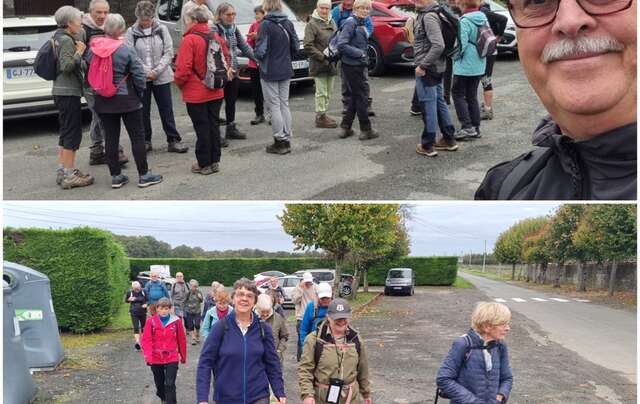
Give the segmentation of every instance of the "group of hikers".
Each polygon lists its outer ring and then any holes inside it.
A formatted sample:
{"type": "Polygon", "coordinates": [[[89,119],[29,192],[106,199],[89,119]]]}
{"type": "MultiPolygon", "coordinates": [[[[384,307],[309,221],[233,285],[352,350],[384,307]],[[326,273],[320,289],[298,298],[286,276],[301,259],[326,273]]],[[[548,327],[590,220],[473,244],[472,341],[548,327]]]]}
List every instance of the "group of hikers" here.
{"type": "MultiPolygon", "coordinates": [[[[187,332],[191,332],[193,346],[203,341],[197,368],[196,385],[197,404],[208,404],[212,398],[216,404],[248,403],[253,404],[285,403],[287,399],[283,374],[286,346],[289,336],[286,317],[274,309],[284,303],[284,292],[274,277],[262,293],[253,281],[243,278],[234,283],[231,295],[221,283],[214,282],[206,297],[199,290],[197,280],[192,280],[187,284],[182,273],[176,274],[176,282],[168,289],[155,271],[143,289],[136,280],[124,299],[130,303],[136,349],[142,351],[146,363],[152,370],[158,396],[163,404],[177,404],[176,379],[179,363],[187,363],[187,332]]],[[[310,272],[305,272],[292,294],[295,311],[297,338],[297,376],[302,404],[369,404],[373,402],[366,345],[361,335],[351,324],[353,313],[350,303],[343,298],[334,298],[331,285],[325,282],[316,284],[310,272]]],[[[505,338],[510,328],[511,313],[505,305],[493,302],[480,302],[471,317],[471,330],[454,341],[437,374],[437,396],[449,398],[452,403],[485,403],[506,402],[511,390],[512,378],[505,338]]]]}

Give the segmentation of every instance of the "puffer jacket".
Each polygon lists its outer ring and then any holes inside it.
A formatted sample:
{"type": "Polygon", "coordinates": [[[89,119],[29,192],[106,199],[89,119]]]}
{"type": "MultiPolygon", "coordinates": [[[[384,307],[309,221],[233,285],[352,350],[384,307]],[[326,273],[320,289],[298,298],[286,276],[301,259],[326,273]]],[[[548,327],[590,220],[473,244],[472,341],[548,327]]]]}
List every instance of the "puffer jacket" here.
{"type": "Polygon", "coordinates": [[[137,22],[126,31],[125,37],[125,41],[129,46],[134,47],[144,69],[145,77],[150,72],[156,73],[156,79],[152,81],[154,85],[163,85],[172,82],[174,75],[170,65],[173,59],[173,44],[171,36],[167,27],[154,20],[151,27],[151,32],[150,36],[145,35],[137,22]]]}
{"type": "Polygon", "coordinates": [[[184,302],[184,311],[191,316],[195,315],[199,316],[201,311],[201,305],[204,299],[202,294],[199,290],[194,291],[190,289],[187,293],[184,302]]]}
{"type": "MultiPolygon", "coordinates": [[[[207,23],[198,23],[191,27],[185,34],[178,50],[176,61],[175,81],[182,93],[183,101],[187,103],[203,103],[224,98],[224,89],[210,89],[205,86],[200,78],[205,76],[207,68],[206,61],[207,44],[206,40],[195,33],[198,32],[206,34],[211,32],[207,23]],[[198,71],[197,75],[194,70],[198,71]]],[[[230,63],[229,54],[225,42],[217,33],[213,33],[214,38],[222,44],[222,50],[228,64],[230,63]]]]}
{"type": "Polygon", "coordinates": [[[443,73],[446,69],[446,59],[444,54],[445,46],[440,26],[439,18],[435,12],[429,12],[439,7],[437,3],[433,5],[419,9],[416,21],[414,25],[414,41],[413,45],[414,51],[414,66],[420,66],[423,70],[435,73],[443,73]]]}
{"type": "MultiPolygon", "coordinates": [[[[520,200],[635,200],[637,195],[637,123],[635,122],[616,128],[585,141],[575,141],[563,134],[559,126],[548,116],[542,120],[533,135],[533,144],[540,147],[537,152],[547,152],[547,159],[531,167],[518,178],[512,193],[507,199],[520,200]]],[[[506,199],[500,198],[500,190],[510,173],[520,164],[525,164],[531,158],[532,152],[528,152],[513,160],[501,163],[490,169],[475,194],[475,199],[482,200],[506,199]]]]}
{"type": "Polygon", "coordinates": [[[333,34],[338,28],[329,13],[328,19],[322,19],[315,9],[305,28],[305,33],[303,42],[305,52],[309,59],[309,76],[328,75],[337,75],[336,65],[330,62],[325,56],[323,52],[328,47],[330,39],[333,34]]]}
{"type": "Polygon", "coordinates": [[[286,325],[286,320],[283,316],[273,311],[271,316],[264,321],[271,326],[275,346],[277,351],[280,358],[280,362],[282,363],[284,358],[284,352],[286,349],[286,344],[289,338],[289,334],[286,325]]]}
{"type": "Polygon", "coordinates": [[[57,66],[58,73],[52,87],[52,95],[57,96],[82,96],[83,92],[82,57],[76,53],[74,38],[68,33],[61,30],[57,30],[54,35],[58,45],[57,52],[58,57],[57,66]]]}
{"type": "Polygon", "coordinates": [[[486,66],[486,58],[480,58],[475,44],[478,36],[478,27],[489,23],[484,13],[476,10],[476,11],[465,10],[465,14],[460,19],[460,42],[461,46],[460,57],[454,60],[453,67],[453,74],[461,76],[480,76],[484,75],[486,66]]]}
{"type": "Polygon", "coordinates": [[[85,59],[89,66],[93,58],[94,54],[103,57],[111,56],[112,60],[113,76],[112,83],[118,87],[116,93],[113,97],[105,98],[96,93],[95,110],[100,113],[115,113],[130,112],[142,108],[141,101],[146,84],[146,79],[143,68],[134,49],[126,45],[122,40],[118,40],[108,37],[94,37],[91,42],[91,46],[85,53],[85,59]]]}
{"type": "Polygon", "coordinates": [[[355,66],[364,66],[368,65],[367,47],[368,47],[368,32],[365,26],[365,20],[352,14],[344,23],[341,31],[338,37],[337,46],[341,56],[341,60],[343,64],[355,66]]]}
{"type": "MultiPolygon", "coordinates": [[[[437,385],[450,399],[451,404],[497,404],[496,395],[501,394],[508,399],[512,388],[513,378],[509,362],[507,346],[503,341],[493,341],[486,346],[490,355],[491,363],[491,370],[487,371],[487,365],[485,359],[484,349],[470,349],[466,337],[462,336],[455,340],[447,356],[443,362],[437,374],[437,385]]],[[[471,340],[471,347],[482,347],[486,344],[472,328],[467,334],[471,340]]]]}
{"type": "Polygon", "coordinates": [[[155,314],[146,322],[141,341],[141,345],[146,363],[151,365],[158,364],[165,364],[177,362],[186,363],[187,354],[186,349],[186,337],[183,325],[182,320],[174,314],[170,314],[170,319],[166,326],[163,325],[159,315],[155,314]]]}
{"type": "MultiPolygon", "coordinates": [[[[200,332],[202,338],[206,340],[214,324],[220,320],[215,303],[206,311],[203,319],[201,323],[201,328],[200,332]]],[[[228,311],[227,316],[233,311],[233,307],[228,306],[228,311]]]]}
{"type": "Polygon", "coordinates": [[[337,350],[341,350],[343,354],[342,359],[344,385],[339,403],[344,404],[351,389],[351,403],[360,404],[371,395],[368,365],[368,360],[364,344],[357,331],[349,327],[346,334],[346,340],[344,344],[337,345],[331,333],[327,322],[323,322],[318,331],[309,335],[305,342],[302,356],[298,366],[298,374],[302,401],[308,397],[314,397],[316,404],[325,404],[328,390],[328,385],[331,378],[340,378],[340,367],[338,361],[337,350]],[[323,346],[318,362],[315,364],[315,357],[316,341],[323,346]],[[360,350],[359,354],[355,341],[359,340],[360,350]]]}
{"type": "Polygon", "coordinates": [[[281,81],[290,79],[293,74],[292,61],[295,57],[299,49],[299,40],[292,22],[288,19],[287,15],[279,11],[270,11],[265,16],[260,26],[254,55],[259,62],[260,74],[261,79],[268,81],[281,81]]]}

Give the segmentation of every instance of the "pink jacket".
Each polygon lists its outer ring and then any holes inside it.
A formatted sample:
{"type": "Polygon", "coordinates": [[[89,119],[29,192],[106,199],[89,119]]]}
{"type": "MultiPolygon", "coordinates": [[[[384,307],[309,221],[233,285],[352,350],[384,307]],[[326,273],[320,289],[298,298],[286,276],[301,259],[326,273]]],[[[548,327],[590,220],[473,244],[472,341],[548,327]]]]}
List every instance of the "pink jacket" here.
{"type": "Polygon", "coordinates": [[[170,319],[166,327],[162,324],[160,317],[156,314],[146,322],[141,341],[141,345],[146,363],[151,365],[158,364],[164,364],[176,362],[186,363],[186,336],[181,319],[173,314],[170,314],[170,319]]]}
{"type": "MultiPolygon", "coordinates": [[[[261,22],[256,20],[251,25],[248,32],[249,34],[253,33],[253,32],[258,33],[261,22]]],[[[256,40],[248,37],[251,35],[247,35],[247,42],[249,46],[255,50],[256,42],[256,40]]],[[[258,67],[257,65],[253,60],[249,59],[248,66],[248,68],[252,68],[257,69],[258,67]]]]}

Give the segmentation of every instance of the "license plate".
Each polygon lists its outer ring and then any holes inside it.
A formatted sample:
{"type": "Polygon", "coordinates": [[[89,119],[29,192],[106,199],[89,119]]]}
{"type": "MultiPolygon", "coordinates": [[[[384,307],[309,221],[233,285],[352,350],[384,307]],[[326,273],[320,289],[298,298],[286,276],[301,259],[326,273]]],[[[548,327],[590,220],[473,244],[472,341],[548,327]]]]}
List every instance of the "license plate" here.
{"type": "Polygon", "coordinates": [[[309,67],[309,64],[308,60],[302,60],[298,61],[292,61],[292,68],[295,70],[304,69],[309,67]]]}
{"type": "Polygon", "coordinates": [[[395,287],[392,289],[396,290],[400,290],[403,288],[401,287],[395,287]]]}
{"type": "Polygon", "coordinates": [[[5,68],[5,78],[8,80],[18,80],[31,78],[35,75],[34,70],[32,66],[27,66],[25,67],[5,68]]]}

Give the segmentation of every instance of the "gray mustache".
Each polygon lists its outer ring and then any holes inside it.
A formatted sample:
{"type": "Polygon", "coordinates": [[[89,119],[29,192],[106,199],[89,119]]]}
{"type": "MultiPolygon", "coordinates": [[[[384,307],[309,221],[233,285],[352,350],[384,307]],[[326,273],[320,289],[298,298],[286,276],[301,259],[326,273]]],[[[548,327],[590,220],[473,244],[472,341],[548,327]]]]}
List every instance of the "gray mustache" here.
{"type": "Polygon", "coordinates": [[[546,64],[554,61],[586,54],[600,54],[610,52],[619,52],[623,51],[624,47],[622,43],[611,37],[595,36],[581,36],[574,39],[565,38],[545,45],[541,57],[541,61],[546,64]]]}

